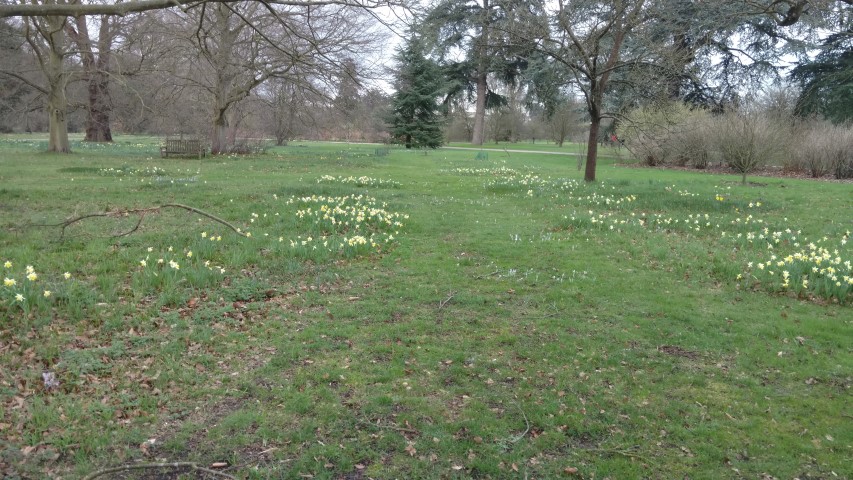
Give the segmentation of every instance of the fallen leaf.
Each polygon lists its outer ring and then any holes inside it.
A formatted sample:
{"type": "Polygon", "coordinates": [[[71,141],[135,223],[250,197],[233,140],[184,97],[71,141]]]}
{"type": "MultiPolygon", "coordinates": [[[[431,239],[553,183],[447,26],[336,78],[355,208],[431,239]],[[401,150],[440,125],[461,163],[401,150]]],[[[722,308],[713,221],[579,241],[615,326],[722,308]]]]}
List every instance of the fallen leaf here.
{"type": "Polygon", "coordinates": [[[566,467],[563,472],[569,475],[575,475],[578,471],[579,470],[575,467],[566,467]]]}
{"type": "Polygon", "coordinates": [[[210,465],[210,468],[224,468],[230,465],[229,464],[228,462],[215,462],[210,465]]]}
{"type": "Polygon", "coordinates": [[[519,470],[518,467],[516,463],[512,463],[511,465],[511,469],[516,472],[520,471],[519,470]]]}
{"type": "Polygon", "coordinates": [[[411,444],[410,444],[406,446],[405,450],[409,455],[413,457],[417,452],[413,445],[411,444]]]}

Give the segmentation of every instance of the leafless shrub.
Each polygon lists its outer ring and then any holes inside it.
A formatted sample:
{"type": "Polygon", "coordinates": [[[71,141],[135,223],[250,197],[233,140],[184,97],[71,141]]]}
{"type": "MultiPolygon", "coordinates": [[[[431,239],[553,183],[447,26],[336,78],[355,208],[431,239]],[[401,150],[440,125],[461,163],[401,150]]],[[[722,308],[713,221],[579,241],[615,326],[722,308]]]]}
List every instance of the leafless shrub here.
{"type": "Polygon", "coordinates": [[[742,175],[742,182],[746,184],[746,176],[770,162],[770,160],[786,152],[785,143],[788,129],[778,122],[774,122],[759,114],[731,112],[717,118],[715,122],[715,138],[718,149],[723,159],[729,167],[742,175]]]}
{"type": "Polygon", "coordinates": [[[830,139],[826,132],[827,127],[832,128],[829,124],[811,124],[799,133],[797,140],[794,144],[790,152],[790,169],[795,171],[808,172],[813,178],[821,177],[827,174],[831,169],[829,147],[830,149],[830,139]]]}
{"type": "Polygon", "coordinates": [[[713,143],[711,139],[712,126],[710,117],[704,112],[696,112],[682,128],[673,136],[678,163],[684,164],[688,164],[694,168],[701,169],[707,168],[711,160],[713,143]]]}
{"type": "Polygon", "coordinates": [[[797,134],[796,142],[790,150],[789,159],[786,166],[792,170],[805,171],[816,178],[832,173],[838,178],[853,178],[853,130],[850,126],[833,125],[828,122],[811,122],[797,134]]]}
{"type": "Polygon", "coordinates": [[[629,113],[616,130],[617,135],[625,144],[629,151],[644,164],[650,166],[664,165],[673,159],[674,154],[671,138],[674,132],[678,127],[682,116],[687,108],[679,104],[664,104],[639,108],[629,113]]]}
{"type": "Polygon", "coordinates": [[[682,166],[691,165],[698,168],[705,168],[710,160],[711,143],[708,137],[710,116],[706,111],[692,109],[683,103],[671,103],[637,109],[629,114],[617,130],[617,134],[634,156],[647,165],[653,166],[667,164],[682,166]]]}

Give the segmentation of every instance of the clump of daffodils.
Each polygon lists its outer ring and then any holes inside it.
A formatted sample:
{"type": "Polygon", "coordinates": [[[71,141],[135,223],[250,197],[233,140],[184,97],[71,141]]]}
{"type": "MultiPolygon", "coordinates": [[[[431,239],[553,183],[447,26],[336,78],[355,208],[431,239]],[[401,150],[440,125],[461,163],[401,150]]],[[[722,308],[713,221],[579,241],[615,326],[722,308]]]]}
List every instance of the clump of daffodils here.
{"type": "Polygon", "coordinates": [[[400,188],[400,183],[393,180],[381,179],[365,176],[361,176],[357,177],[353,176],[340,176],[324,175],[317,179],[317,183],[353,185],[359,187],[393,188],[400,188]]]}
{"type": "Polygon", "coordinates": [[[845,248],[848,243],[851,232],[847,231],[841,237],[836,246],[824,246],[830,238],[823,238],[805,244],[791,253],[786,254],[769,249],[767,254],[747,263],[746,272],[739,274],[741,280],[749,285],[791,292],[801,295],[812,295],[845,303],[853,299],[853,263],[850,259],[849,247],[845,248]]]}
{"type": "Polygon", "coordinates": [[[283,236],[278,236],[278,242],[290,247],[291,254],[298,256],[318,259],[327,256],[341,256],[348,258],[385,250],[395,241],[409,216],[407,214],[390,210],[387,204],[367,195],[351,195],[338,197],[316,196],[291,197],[284,204],[295,208],[296,229],[301,234],[287,239],[283,236]]]}
{"type": "Polygon", "coordinates": [[[41,275],[32,264],[26,264],[23,270],[15,268],[15,263],[9,260],[4,260],[0,270],[3,280],[0,289],[0,315],[17,311],[29,311],[49,308],[55,296],[55,292],[64,292],[64,283],[72,279],[71,273],[67,272],[57,275],[49,274],[41,275]]]}
{"type": "Polygon", "coordinates": [[[488,168],[456,168],[443,171],[446,173],[463,176],[484,176],[507,177],[512,177],[520,175],[520,172],[514,169],[504,166],[488,168]]]}

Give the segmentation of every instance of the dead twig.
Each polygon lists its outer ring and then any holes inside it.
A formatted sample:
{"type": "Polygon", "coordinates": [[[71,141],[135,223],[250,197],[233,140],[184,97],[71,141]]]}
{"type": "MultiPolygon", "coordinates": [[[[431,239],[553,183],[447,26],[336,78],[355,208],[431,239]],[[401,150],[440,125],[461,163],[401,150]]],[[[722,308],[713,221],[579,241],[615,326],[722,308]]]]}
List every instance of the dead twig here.
{"type": "Polygon", "coordinates": [[[629,449],[619,448],[581,448],[581,450],[599,453],[604,454],[616,455],[620,455],[629,458],[634,458],[644,462],[648,464],[651,463],[649,459],[639,454],[633,453],[629,449]]]}
{"type": "Polygon", "coordinates": [[[440,310],[444,308],[454,297],[456,293],[457,292],[451,291],[450,291],[447,297],[439,302],[439,306],[438,309],[440,310]]]}
{"type": "Polygon", "coordinates": [[[183,469],[188,468],[200,472],[233,480],[237,478],[228,474],[203,467],[191,462],[173,462],[171,463],[148,463],[127,465],[99,470],[90,474],[83,478],[83,480],[92,480],[99,477],[113,473],[132,470],[151,469],[183,469]]]}
{"type": "Polygon", "coordinates": [[[240,236],[247,237],[241,230],[230,223],[214,215],[194,207],[186,205],[174,203],[170,203],[154,207],[91,213],[71,218],[59,223],[53,224],[38,224],[34,226],[49,227],[61,227],[60,240],[64,239],[65,229],[70,226],[85,219],[101,217],[115,218],[126,217],[132,215],[140,215],[139,220],[133,229],[125,233],[114,235],[114,237],[121,237],[129,235],[137,231],[145,217],[146,214],[153,213],[158,213],[165,208],[176,208],[185,210],[200,215],[223,225],[227,227],[240,236]]]}
{"type": "Polygon", "coordinates": [[[410,434],[416,435],[420,435],[419,431],[414,429],[399,427],[395,425],[381,424],[379,420],[375,423],[359,420],[358,422],[363,425],[383,429],[387,429],[410,434]]]}
{"type": "Polygon", "coordinates": [[[500,273],[500,270],[484,275],[480,275],[473,277],[476,279],[481,279],[490,277],[501,274],[500,273]]]}
{"type": "Polygon", "coordinates": [[[530,429],[530,424],[529,420],[524,411],[518,402],[516,400],[515,404],[522,414],[526,424],[526,428],[525,431],[509,440],[513,443],[516,443],[526,436],[530,429]]]}

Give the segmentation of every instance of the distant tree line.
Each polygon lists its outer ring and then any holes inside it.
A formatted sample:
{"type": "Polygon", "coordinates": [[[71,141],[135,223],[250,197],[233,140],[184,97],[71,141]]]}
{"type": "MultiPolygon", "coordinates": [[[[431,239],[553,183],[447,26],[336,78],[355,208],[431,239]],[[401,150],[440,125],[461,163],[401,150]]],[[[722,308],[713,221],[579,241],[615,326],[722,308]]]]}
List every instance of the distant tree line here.
{"type": "Polygon", "coordinates": [[[547,138],[560,143],[583,133],[587,147],[585,179],[594,181],[598,143],[611,135],[631,110],[672,101],[717,114],[733,110],[772,84],[794,90],[796,115],[820,117],[841,125],[853,117],[853,68],[851,48],[853,1],[843,0],[437,0],[412,3],[404,0],[294,0],[242,1],[130,0],[114,4],[83,0],[0,1],[0,131],[48,131],[51,151],[69,152],[68,130],[84,132],[86,141],[110,141],[113,133],[190,134],[207,137],[213,153],[240,152],[248,138],[271,137],[281,144],[295,138],[383,141],[398,141],[411,147],[439,145],[448,138],[473,142],[547,138]],[[402,12],[407,20],[392,68],[382,65],[391,37],[382,20],[389,11],[402,12]]]}

